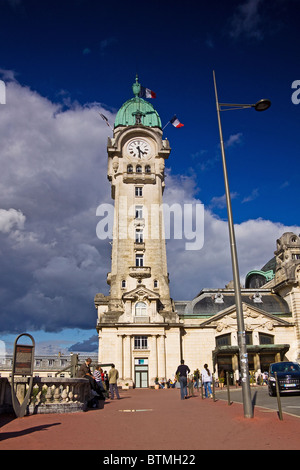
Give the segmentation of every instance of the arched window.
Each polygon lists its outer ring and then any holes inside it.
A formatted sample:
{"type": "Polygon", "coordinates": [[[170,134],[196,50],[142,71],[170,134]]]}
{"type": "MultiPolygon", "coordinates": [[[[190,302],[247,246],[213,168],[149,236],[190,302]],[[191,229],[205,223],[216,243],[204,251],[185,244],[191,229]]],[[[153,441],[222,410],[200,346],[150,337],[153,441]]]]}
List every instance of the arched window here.
{"type": "Polygon", "coordinates": [[[142,167],[139,165],[137,165],[136,168],[136,173],[142,173],[142,167]]]}
{"type": "Polygon", "coordinates": [[[140,317],[144,316],[142,317],[146,316],[147,311],[147,307],[146,303],[142,302],[137,302],[135,306],[135,315],[140,317]]]}
{"type": "Polygon", "coordinates": [[[127,167],[127,171],[128,173],[132,173],[133,171],[133,166],[132,165],[128,165],[127,167]]]}
{"type": "Polygon", "coordinates": [[[146,165],[145,169],[145,173],[151,173],[151,166],[150,165],[146,165]]]}

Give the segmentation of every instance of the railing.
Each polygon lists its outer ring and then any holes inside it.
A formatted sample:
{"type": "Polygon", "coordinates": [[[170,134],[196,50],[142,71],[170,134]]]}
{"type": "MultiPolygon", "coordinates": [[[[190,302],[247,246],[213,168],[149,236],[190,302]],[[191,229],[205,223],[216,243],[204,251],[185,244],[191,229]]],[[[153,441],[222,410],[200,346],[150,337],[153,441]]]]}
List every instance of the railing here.
{"type": "Polygon", "coordinates": [[[141,266],[131,266],[133,267],[129,267],[129,274],[131,277],[138,278],[143,279],[141,278],[146,278],[151,277],[151,267],[141,266]]]}
{"type": "MultiPolygon", "coordinates": [[[[49,377],[44,378],[36,377],[33,380],[33,387],[29,404],[27,408],[27,414],[48,413],[61,413],[85,411],[87,408],[87,403],[92,397],[90,386],[88,379],[82,378],[71,378],[49,377]]],[[[11,380],[8,378],[0,378],[0,412],[12,412],[11,387],[11,380]]],[[[15,378],[15,385],[17,398],[21,404],[25,396],[28,385],[28,379],[24,377],[15,378]]]]}

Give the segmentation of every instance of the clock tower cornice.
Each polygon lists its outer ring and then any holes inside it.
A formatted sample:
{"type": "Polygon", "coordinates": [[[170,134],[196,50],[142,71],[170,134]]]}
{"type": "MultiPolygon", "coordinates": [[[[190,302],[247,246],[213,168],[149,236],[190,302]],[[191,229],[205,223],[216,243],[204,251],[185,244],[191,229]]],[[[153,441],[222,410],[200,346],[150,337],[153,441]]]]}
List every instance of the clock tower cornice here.
{"type": "Polygon", "coordinates": [[[110,158],[119,157],[123,157],[123,151],[124,147],[129,140],[135,138],[144,138],[149,139],[155,144],[156,150],[156,156],[159,157],[168,158],[171,151],[168,139],[163,139],[161,129],[155,129],[139,124],[140,125],[129,126],[131,127],[125,126],[122,128],[119,127],[114,133],[114,137],[108,139],[107,149],[108,157],[110,158]]]}

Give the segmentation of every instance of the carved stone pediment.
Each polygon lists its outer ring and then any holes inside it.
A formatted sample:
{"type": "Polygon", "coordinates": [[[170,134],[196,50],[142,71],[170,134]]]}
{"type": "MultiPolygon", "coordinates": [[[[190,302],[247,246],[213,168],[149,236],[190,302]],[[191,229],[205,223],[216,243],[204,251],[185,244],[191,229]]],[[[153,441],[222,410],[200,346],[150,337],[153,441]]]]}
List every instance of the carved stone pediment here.
{"type": "MultiPolygon", "coordinates": [[[[292,323],[288,322],[269,313],[263,311],[255,307],[251,307],[243,302],[243,312],[245,327],[245,331],[252,331],[259,330],[272,331],[277,326],[292,326],[292,323]]],[[[201,328],[208,327],[214,327],[218,333],[236,331],[237,327],[237,316],[235,306],[232,306],[209,319],[201,324],[201,328]]]]}
{"type": "Polygon", "coordinates": [[[124,293],[122,297],[124,302],[129,300],[132,301],[141,301],[150,300],[148,301],[157,300],[157,302],[160,298],[159,294],[156,293],[150,290],[143,286],[140,286],[129,292],[124,293]]]}

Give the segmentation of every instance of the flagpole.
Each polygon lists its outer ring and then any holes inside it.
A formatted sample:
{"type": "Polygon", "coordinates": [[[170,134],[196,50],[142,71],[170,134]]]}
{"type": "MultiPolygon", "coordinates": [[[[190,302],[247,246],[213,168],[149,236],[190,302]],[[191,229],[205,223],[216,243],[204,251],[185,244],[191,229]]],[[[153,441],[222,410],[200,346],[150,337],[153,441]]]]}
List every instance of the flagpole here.
{"type": "Polygon", "coordinates": [[[163,127],[162,131],[165,129],[170,122],[170,121],[163,127]]]}

